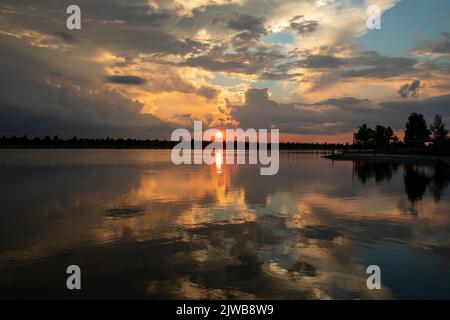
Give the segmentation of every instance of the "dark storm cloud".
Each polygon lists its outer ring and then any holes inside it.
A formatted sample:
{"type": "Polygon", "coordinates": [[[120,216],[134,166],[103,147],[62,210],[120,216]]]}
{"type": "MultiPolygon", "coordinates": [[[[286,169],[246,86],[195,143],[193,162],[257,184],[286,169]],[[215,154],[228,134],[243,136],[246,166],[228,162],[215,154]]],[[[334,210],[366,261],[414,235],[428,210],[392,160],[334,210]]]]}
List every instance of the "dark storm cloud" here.
{"type": "Polygon", "coordinates": [[[301,58],[291,65],[298,67],[310,69],[329,69],[333,71],[335,77],[346,78],[378,78],[382,79],[411,74],[417,72],[418,61],[412,58],[394,57],[385,56],[373,51],[369,51],[352,57],[341,58],[333,55],[307,54],[305,58],[301,58]]]}
{"type": "MultiPolygon", "coordinates": [[[[34,0],[2,0],[11,9],[0,11],[1,30],[0,49],[2,128],[20,128],[46,127],[61,131],[65,128],[84,130],[99,128],[99,135],[119,129],[135,135],[158,128],[165,132],[171,126],[154,116],[141,114],[143,106],[115,91],[105,90],[105,82],[132,86],[141,85],[148,93],[177,92],[197,95],[211,101],[218,96],[219,90],[213,86],[192,84],[176,67],[194,67],[208,71],[251,75],[252,79],[304,81],[316,88],[342,81],[363,81],[369,78],[386,79],[394,77],[429,80],[417,72],[446,73],[449,64],[434,65],[409,58],[388,57],[375,52],[359,53],[355,50],[343,50],[338,46],[320,52],[311,47],[307,53],[287,54],[286,47],[265,43],[262,36],[273,32],[264,24],[269,20],[268,9],[258,1],[251,0],[244,4],[211,2],[190,12],[183,9],[182,4],[167,0],[150,1],[144,0],[112,1],[106,0],[80,0],[76,2],[82,9],[82,31],[70,32],[65,25],[65,10],[72,1],[50,0],[38,3],[34,0]],[[301,74],[298,68],[311,69],[316,76],[308,78],[308,70],[301,74]],[[207,36],[203,38],[201,30],[207,30],[207,36]],[[214,17],[220,17],[215,23],[211,23],[214,17]]],[[[331,99],[312,105],[281,104],[268,98],[267,91],[248,91],[246,107],[232,109],[231,114],[238,120],[253,127],[269,127],[273,123],[288,132],[318,133],[343,132],[369,119],[383,123],[383,112],[389,115],[389,120],[398,125],[401,117],[386,106],[355,98],[331,99]],[[317,111],[324,106],[331,107],[330,111],[323,112],[317,111]]],[[[301,36],[321,31],[324,22],[297,17],[288,23],[301,36]]],[[[436,52],[444,52],[448,34],[444,34],[441,42],[425,43],[436,52]]],[[[126,94],[127,87],[121,86],[118,90],[126,94]]],[[[445,86],[442,80],[437,85],[445,86]]]]}
{"type": "Polygon", "coordinates": [[[95,33],[90,33],[86,35],[86,40],[97,44],[116,52],[124,52],[136,55],[140,53],[155,54],[162,56],[171,54],[178,55],[184,55],[203,52],[207,49],[206,45],[198,41],[189,38],[185,39],[180,38],[168,33],[161,29],[157,28],[144,29],[140,30],[131,29],[125,26],[115,25],[114,27],[106,25],[98,25],[95,33]]]}
{"type": "Polygon", "coordinates": [[[205,86],[201,86],[197,91],[198,94],[205,98],[209,100],[214,99],[220,92],[220,91],[212,87],[205,86]]]}
{"type": "Polygon", "coordinates": [[[73,3],[66,1],[51,0],[36,6],[34,1],[27,0],[11,1],[5,0],[14,10],[5,11],[1,14],[5,24],[12,30],[24,30],[38,32],[48,35],[55,35],[64,41],[69,42],[74,38],[73,33],[79,41],[78,46],[95,48],[100,47],[119,53],[127,52],[134,54],[140,53],[175,54],[183,55],[205,49],[201,43],[192,39],[179,37],[169,28],[162,25],[170,20],[170,14],[166,12],[158,12],[148,4],[146,0],[113,1],[105,0],[94,1],[86,0],[81,0],[76,3],[82,10],[82,32],[70,32],[66,28],[65,14],[67,6],[73,3]]]}
{"type": "Polygon", "coordinates": [[[310,55],[304,59],[300,60],[297,64],[299,67],[306,68],[314,69],[329,68],[338,68],[343,65],[345,64],[345,60],[343,59],[332,56],[326,55],[310,55]]]}
{"type": "Polygon", "coordinates": [[[36,4],[36,1],[30,0],[4,0],[2,2],[16,8],[19,13],[24,14],[33,14],[35,17],[41,14],[48,17],[52,17],[50,14],[58,12],[64,12],[67,7],[72,4],[78,5],[82,10],[82,17],[91,20],[96,20],[104,22],[115,22],[120,21],[128,23],[154,24],[165,21],[170,18],[170,14],[166,12],[159,12],[149,4],[147,0],[132,0],[122,1],[100,0],[80,0],[74,1],[62,0],[46,0],[45,3],[39,3],[39,8],[36,4]],[[40,14],[36,11],[40,10],[40,14]]]}
{"type": "MultiPolygon", "coordinates": [[[[68,77],[60,74],[58,67],[61,61],[38,55],[30,55],[26,52],[22,52],[20,46],[16,46],[17,38],[13,41],[7,42],[8,46],[0,48],[0,85],[1,89],[0,108],[0,134],[13,135],[50,135],[57,134],[64,137],[69,137],[73,135],[96,137],[112,136],[117,137],[158,137],[165,138],[170,135],[172,125],[150,114],[141,114],[143,105],[126,97],[118,92],[93,85],[90,79],[85,80],[83,75],[72,74],[68,77]],[[76,80],[76,84],[71,83],[76,80]]],[[[74,65],[72,70],[87,69],[97,72],[91,65],[78,66],[74,65]]]]}
{"type": "Polygon", "coordinates": [[[320,72],[317,76],[307,80],[311,82],[310,92],[324,89],[330,86],[343,81],[355,81],[352,79],[386,79],[398,77],[418,77],[427,78],[432,77],[433,72],[443,74],[448,67],[447,63],[428,62],[424,63],[412,58],[394,57],[383,55],[375,51],[367,51],[347,57],[339,57],[332,54],[311,54],[311,52],[294,51],[288,56],[294,60],[286,64],[288,69],[295,68],[300,68],[316,70],[320,72]]]}
{"type": "Polygon", "coordinates": [[[319,22],[315,20],[305,20],[303,16],[298,16],[293,18],[290,22],[290,28],[294,30],[299,34],[303,36],[307,36],[313,33],[317,30],[319,26],[319,22]]]}
{"type": "Polygon", "coordinates": [[[129,3],[106,0],[96,1],[87,1],[86,4],[87,9],[92,8],[92,11],[95,12],[96,17],[112,21],[118,20],[131,23],[148,24],[152,25],[162,23],[170,18],[170,14],[166,12],[157,12],[153,7],[149,6],[148,1],[144,0],[139,0],[127,1],[129,3]]]}
{"type": "Polygon", "coordinates": [[[409,98],[407,97],[415,98],[419,96],[420,94],[421,85],[421,81],[419,80],[415,80],[410,83],[412,84],[405,84],[399,88],[398,92],[401,97],[404,98],[409,98]]]}
{"type": "Polygon", "coordinates": [[[394,113],[394,112],[405,113],[415,112],[424,114],[425,116],[430,118],[436,114],[441,114],[445,117],[448,117],[449,112],[450,108],[450,95],[443,95],[441,96],[431,97],[426,99],[416,100],[407,100],[389,101],[380,103],[379,106],[385,110],[394,113]]]}
{"type": "Polygon", "coordinates": [[[277,51],[270,48],[259,47],[261,48],[255,48],[251,51],[244,50],[236,53],[225,53],[225,50],[221,50],[217,52],[210,52],[209,54],[187,59],[184,64],[188,66],[202,68],[211,71],[230,72],[234,73],[253,74],[259,74],[265,71],[271,70],[275,67],[275,63],[279,60],[285,57],[277,51]]]}
{"type": "Polygon", "coordinates": [[[2,102],[0,106],[0,122],[1,134],[12,135],[50,135],[57,134],[64,137],[69,137],[73,135],[82,135],[92,137],[103,137],[107,136],[122,137],[159,137],[164,138],[169,136],[172,126],[162,121],[153,115],[140,113],[143,106],[139,103],[131,100],[114,91],[104,91],[93,93],[81,91],[69,86],[57,86],[45,83],[38,83],[26,80],[16,80],[0,78],[0,83],[5,92],[2,97],[2,102]]]}
{"type": "MultiPolygon", "coordinates": [[[[157,62],[174,64],[172,56],[177,55],[178,59],[176,64],[201,68],[213,72],[217,71],[257,75],[260,79],[283,80],[292,79],[299,75],[294,69],[299,67],[314,69],[335,69],[333,76],[325,75],[326,79],[318,79],[315,88],[324,87],[328,79],[351,78],[387,78],[401,75],[412,74],[416,60],[404,58],[393,58],[382,56],[375,52],[364,53],[357,57],[344,58],[326,54],[308,54],[300,59],[294,56],[289,58],[291,63],[284,63],[284,70],[280,70],[281,59],[287,62],[288,58],[283,52],[283,48],[262,43],[259,37],[268,33],[265,26],[265,19],[256,3],[252,2],[255,14],[237,13],[237,5],[216,6],[212,4],[192,12],[192,17],[177,17],[175,13],[166,8],[177,8],[169,3],[158,3],[158,9],[150,6],[148,0],[112,1],[102,0],[96,1],[80,0],[77,4],[82,7],[83,21],[83,31],[74,33],[67,32],[64,19],[51,20],[47,17],[55,17],[55,12],[64,12],[68,3],[54,0],[39,5],[39,13],[31,0],[6,1],[21,14],[4,13],[6,23],[12,26],[35,30],[47,34],[54,35],[65,43],[84,49],[104,48],[119,56],[135,57],[141,54],[147,54],[157,62]],[[218,29],[214,32],[227,29],[238,32],[221,39],[211,39],[207,41],[195,40],[193,34],[207,25],[218,29]],[[180,26],[188,32],[180,32],[180,26]],[[55,32],[55,27],[62,29],[55,32]]],[[[289,22],[298,32],[306,34],[317,30],[319,22],[297,16],[289,22]]]]}
{"type": "Polygon", "coordinates": [[[235,120],[239,122],[239,126],[243,128],[270,128],[274,126],[284,133],[294,133],[315,134],[329,132],[323,123],[327,121],[321,113],[308,110],[299,109],[293,104],[281,104],[269,98],[268,89],[257,89],[253,88],[248,90],[245,95],[245,106],[230,106],[230,113],[235,120]]]}
{"type": "Polygon", "coordinates": [[[407,100],[385,102],[376,104],[366,99],[359,99],[352,97],[326,100],[312,104],[282,104],[270,99],[267,89],[249,89],[246,93],[245,106],[229,106],[230,113],[242,128],[269,128],[274,126],[284,133],[318,134],[343,133],[348,132],[362,124],[367,123],[372,126],[379,124],[390,126],[395,129],[402,129],[410,113],[415,112],[424,114],[430,121],[435,114],[447,114],[450,106],[450,95],[441,96],[420,100],[407,100]],[[325,113],[320,109],[324,107],[329,107],[325,113]]]}
{"type": "Polygon", "coordinates": [[[347,109],[360,107],[359,108],[367,106],[370,102],[370,100],[366,99],[360,99],[353,97],[346,97],[342,98],[334,98],[328,99],[311,105],[321,106],[319,105],[330,105],[347,109]]]}
{"type": "Polygon", "coordinates": [[[146,80],[140,77],[128,75],[124,76],[119,76],[115,75],[117,76],[108,76],[106,79],[107,82],[112,83],[118,84],[133,85],[142,85],[146,83],[146,80]]]}
{"type": "Polygon", "coordinates": [[[413,52],[420,54],[439,55],[449,55],[450,53],[450,33],[446,32],[441,32],[441,36],[440,39],[432,41],[425,41],[420,44],[413,52]]]}
{"type": "Polygon", "coordinates": [[[133,135],[133,130],[137,131],[137,136],[144,137],[147,130],[153,135],[158,133],[155,131],[150,131],[148,127],[136,128],[105,123],[101,123],[87,119],[81,121],[77,118],[63,118],[49,114],[36,113],[29,109],[14,105],[0,105],[0,134],[9,136],[12,135],[20,136],[24,135],[35,136],[59,135],[61,137],[69,138],[73,136],[94,137],[129,137],[133,135]]]}
{"type": "Polygon", "coordinates": [[[238,48],[246,48],[259,45],[261,44],[260,40],[261,36],[268,34],[268,33],[264,25],[264,18],[254,16],[247,14],[239,14],[235,12],[230,15],[216,13],[217,16],[210,22],[212,22],[211,26],[214,30],[213,32],[231,33],[229,36],[231,41],[227,45],[239,50],[238,48]]]}
{"type": "Polygon", "coordinates": [[[260,34],[256,34],[248,31],[244,31],[234,35],[231,39],[231,46],[236,49],[238,49],[241,47],[247,48],[253,45],[258,45],[258,40],[260,36],[260,34]]]}
{"type": "Polygon", "coordinates": [[[347,64],[352,67],[355,67],[341,73],[341,76],[347,78],[358,77],[381,78],[381,79],[414,73],[416,71],[415,67],[418,62],[417,60],[409,58],[397,57],[390,57],[381,55],[377,52],[373,51],[368,51],[359,56],[346,59],[347,64]]]}
{"type": "Polygon", "coordinates": [[[294,61],[286,54],[280,51],[276,45],[269,45],[256,42],[252,36],[246,37],[246,32],[238,34],[231,38],[231,41],[222,43],[213,47],[208,51],[201,55],[197,55],[179,63],[179,65],[193,67],[201,68],[208,71],[254,75],[259,79],[270,80],[289,80],[301,75],[299,72],[290,72],[293,68],[298,67],[298,63],[294,61]],[[243,39],[239,38],[244,35],[243,39]]]}
{"type": "Polygon", "coordinates": [[[267,32],[264,26],[264,19],[245,14],[237,14],[237,15],[229,19],[227,26],[232,29],[240,31],[247,31],[253,34],[260,35],[266,34],[267,32]]]}
{"type": "Polygon", "coordinates": [[[412,58],[396,57],[386,56],[374,51],[368,51],[360,54],[342,58],[331,55],[318,55],[306,54],[306,57],[298,60],[294,65],[302,68],[318,70],[321,72],[318,77],[314,77],[311,81],[312,85],[309,91],[311,92],[325,89],[330,86],[343,81],[367,80],[378,79],[385,80],[395,78],[416,78],[431,79],[438,75],[441,77],[449,77],[447,72],[448,67],[448,63],[432,61],[424,62],[412,58]]]}

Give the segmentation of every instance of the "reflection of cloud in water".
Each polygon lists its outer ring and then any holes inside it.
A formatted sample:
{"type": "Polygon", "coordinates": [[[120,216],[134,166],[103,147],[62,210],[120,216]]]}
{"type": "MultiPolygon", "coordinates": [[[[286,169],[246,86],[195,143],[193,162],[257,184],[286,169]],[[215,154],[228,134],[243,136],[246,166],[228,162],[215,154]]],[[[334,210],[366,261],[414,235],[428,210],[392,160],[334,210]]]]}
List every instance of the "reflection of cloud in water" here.
{"type": "MultiPolygon", "coordinates": [[[[448,193],[441,182],[441,202],[425,194],[414,205],[418,215],[404,214],[410,204],[404,190],[401,167],[386,174],[364,173],[365,184],[352,180],[352,165],[347,163],[332,163],[310,155],[282,155],[279,175],[265,179],[258,175],[259,169],[251,166],[224,166],[220,175],[215,166],[177,166],[161,161],[140,161],[135,164],[49,167],[6,172],[0,169],[9,193],[1,199],[8,211],[19,215],[2,215],[2,228],[12,231],[26,229],[16,237],[2,233],[2,245],[0,249],[0,272],[12,273],[16,283],[0,282],[0,296],[8,292],[11,296],[24,294],[20,290],[31,277],[41,272],[51,278],[46,287],[50,295],[67,295],[50,276],[65,265],[80,261],[83,270],[87,270],[89,290],[83,293],[90,297],[216,298],[389,298],[395,296],[387,286],[381,291],[367,291],[365,285],[366,277],[364,252],[375,245],[393,241],[404,245],[406,250],[420,250],[434,255],[429,258],[444,256],[449,244],[442,241],[450,232],[448,193]],[[11,196],[25,189],[27,201],[17,201],[11,196]]],[[[30,297],[40,295],[38,282],[36,288],[26,292],[30,297]]],[[[410,277],[422,275],[410,273],[410,277]]]]}
{"type": "Polygon", "coordinates": [[[124,207],[109,209],[106,211],[106,215],[113,218],[126,218],[135,216],[143,214],[145,211],[145,209],[141,207],[126,206],[124,207]]]}

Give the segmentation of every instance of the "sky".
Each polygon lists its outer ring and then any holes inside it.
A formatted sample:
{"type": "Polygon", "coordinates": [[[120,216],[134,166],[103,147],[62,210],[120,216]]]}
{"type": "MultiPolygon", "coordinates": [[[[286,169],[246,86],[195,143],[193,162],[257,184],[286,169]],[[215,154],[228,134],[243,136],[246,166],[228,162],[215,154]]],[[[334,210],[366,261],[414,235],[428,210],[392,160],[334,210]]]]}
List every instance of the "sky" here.
{"type": "Polygon", "coordinates": [[[410,112],[420,112],[430,122],[435,114],[440,113],[446,122],[450,123],[450,2],[446,0],[340,0],[41,0],[0,0],[0,135],[60,136],[169,139],[172,131],[180,127],[191,128],[195,119],[203,121],[204,127],[258,129],[278,128],[283,141],[316,142],[352,142],[352,134],[361,124],[390,126],[400,134],[410,112]],[[66,8],[73,3],[81,7],[81,30],[68,30],[66,8]],[[381,29],[368,30],[366,23],[370,4],[381,9],[381,29]]]}

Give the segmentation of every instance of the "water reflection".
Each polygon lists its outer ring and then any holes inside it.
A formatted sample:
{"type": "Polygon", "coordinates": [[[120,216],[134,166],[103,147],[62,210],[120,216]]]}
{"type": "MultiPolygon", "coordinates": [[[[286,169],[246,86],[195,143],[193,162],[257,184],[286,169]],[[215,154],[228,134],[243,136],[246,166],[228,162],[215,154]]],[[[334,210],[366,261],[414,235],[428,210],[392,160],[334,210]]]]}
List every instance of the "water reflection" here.
{"type": "Polygon", "coordinates": [[[215,162],[217,173],[221,173],[222,172],[223,156],[222,151],[216,151],[215,154],[215,162]]]}
{"type": "Polygon", "coordinates": [[[354,168],[355,172],[362,183],[364,184],[371,179],[375,179],[376,183],[379,183],[385,180],[388,181],[392,180],[393,175],[397,173],[399,167],[398,163],[379,162],[365,161],[355,161],[354,168]]]}
{"type": "Polygon", "coordinates": [[[176,166],[170,163],[170,152],[150,150],[79,150],[75,151],[3,150],[0,159],[1,212],[0,217],[0,273],[0,297],[175,298],[266,298],[289,299],[432,297],[449,298],[450,230],[448,176],[436,168],[414,166],[359,164],[347,162],[330,162],[315,154],[281,153],[279,175],[261,177],[257,166],[231,166],[222,164],[223,155],[217,155],[213,166],[176,166]],[[83,270],[85,290],[76,293],[65,290],[65,266],[78,263],[83,270]],[[366,287],[366,265],[379,264],[383,271],[383,291],[369,291],[366,287]],[[425,184],[425,192],[407,189],[418,183],[425,184]]]}
{"type": "MultiPolygon", "coordinates": [[[[403,165],[403,176],[404,188],[410,202],[414,204],[421,200],[428,189],[431,193],[436,201],[440,201],[444,191],[448,186],[450,182],[450,174],[448,169],[440,165],[434,166],[422,166],[409,163],[403,165]]],[[[377,184],[385,181],[389,182],[398,171],[401,164],[398,163],[361,161],[355,161],[354,166],[354,171],[361,183],[366,184],[369,180],[374,179],[377,184]]]]}

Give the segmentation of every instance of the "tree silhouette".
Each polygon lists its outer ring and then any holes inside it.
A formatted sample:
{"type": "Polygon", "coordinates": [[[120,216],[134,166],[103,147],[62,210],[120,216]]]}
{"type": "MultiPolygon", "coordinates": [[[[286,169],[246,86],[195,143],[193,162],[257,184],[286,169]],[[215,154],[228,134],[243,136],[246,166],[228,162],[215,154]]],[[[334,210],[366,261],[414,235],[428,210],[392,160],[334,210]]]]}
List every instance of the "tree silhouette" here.
{"type": "Polygon", "coordinates": [[[428,129],[426,121],[422,114],[411,113],[405,126],[406,127],[405,134],[405,143],[407,144],[419,146],[423,146],[426,141],[429,140],[430,132],[428,129]]]}
{"type": "Polygon", "coordinates": [[[440,141],[447,137],[447,136],[449,132],[445,127],[445,123],[443,123],[441,114],[436,114],[434,118],[434,123],[430,126],[430,130],[432,135],[433,140],[436,142],[440,141]]]}
{"type": "Polygon", "coordinates": [[[385,127],[381,125],[376,125],[375,130],[367,126],[367,124],[363,124],[358,130],[358,131],[354,136],[356,144],[366,148],[373,148],[371,147],[382,148],[388,146],[392,143],[398,142],[398,138],[395,136],[391,127],[385,127]]]}
{"type": "Polygon", "coordinates": [[[377,125],[375,129],[374,136],[374,141],[377,148],[382,148],[388,146],[390,143],[395,141],[395,138],[394,133],[391,127],[386,127],[379,125],[377,125]]]}
{"type": "Polygon", "coordinates": [[[355,135],[355,143],[362,146],[367,148],[369,147],[373,147],[374,143],[374,138],[375,134],[374,130],[368,127],[367,124],[363,124],[355,135]]]}

